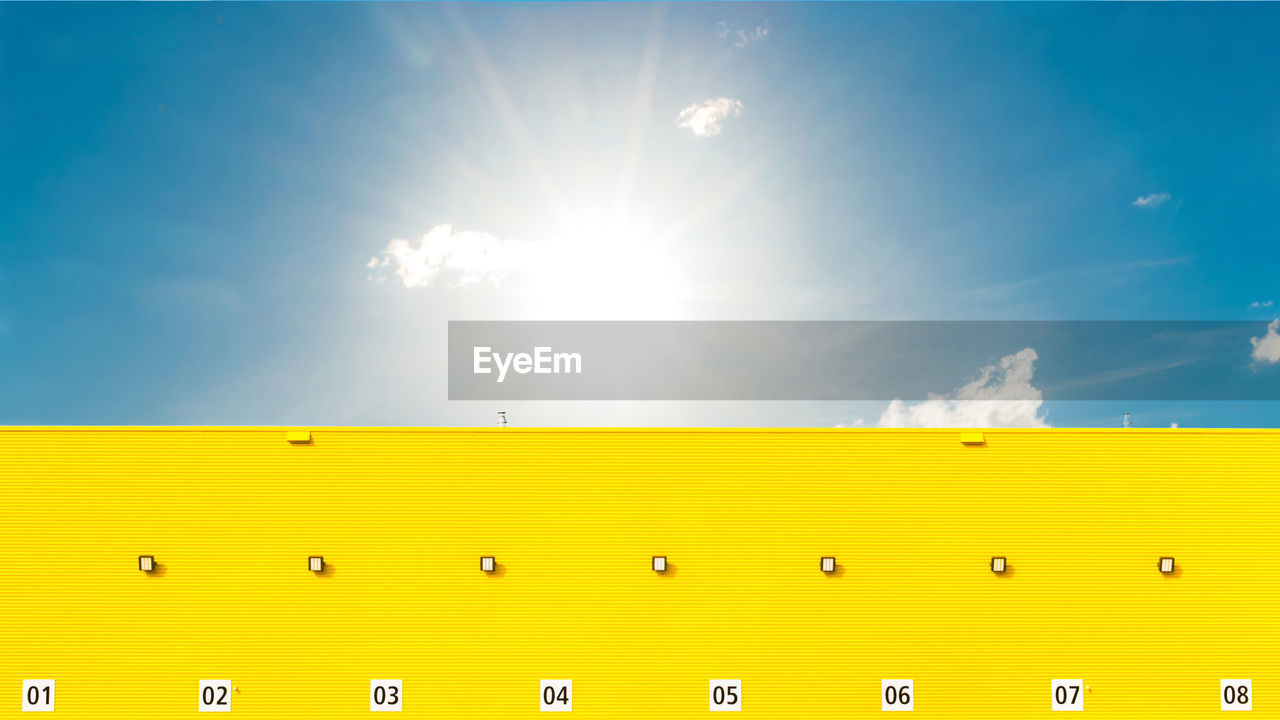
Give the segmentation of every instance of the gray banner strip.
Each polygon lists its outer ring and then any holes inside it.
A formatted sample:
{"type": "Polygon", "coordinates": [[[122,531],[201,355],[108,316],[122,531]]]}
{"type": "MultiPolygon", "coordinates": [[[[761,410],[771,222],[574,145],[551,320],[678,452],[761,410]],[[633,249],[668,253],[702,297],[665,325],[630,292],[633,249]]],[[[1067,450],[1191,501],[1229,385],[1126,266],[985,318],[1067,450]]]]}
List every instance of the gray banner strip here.
{"type": "Polygon", "coordinates": [[[926,321],[734,322],[566,322],[450,321],[447,353],[450,400],[693,400],[919,400],[940,396],[956,399],[1044,400],[1280,400],[1280,365],[1269,357],[1277,326],[1262,322],[926,321]]]}

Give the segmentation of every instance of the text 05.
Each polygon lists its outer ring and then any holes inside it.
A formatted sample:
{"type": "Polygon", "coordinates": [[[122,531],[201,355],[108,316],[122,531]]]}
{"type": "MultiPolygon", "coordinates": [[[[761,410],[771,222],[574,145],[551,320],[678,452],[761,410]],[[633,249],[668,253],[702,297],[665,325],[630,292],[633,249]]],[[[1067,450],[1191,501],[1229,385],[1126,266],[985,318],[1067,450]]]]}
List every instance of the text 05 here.
{"type": "Polygon", "coordinates": [[[742,685],[741,680],[720,680],[712,679],[710,683],[709,698],[711,711],[741,711],[741,692],[742,685]]]}

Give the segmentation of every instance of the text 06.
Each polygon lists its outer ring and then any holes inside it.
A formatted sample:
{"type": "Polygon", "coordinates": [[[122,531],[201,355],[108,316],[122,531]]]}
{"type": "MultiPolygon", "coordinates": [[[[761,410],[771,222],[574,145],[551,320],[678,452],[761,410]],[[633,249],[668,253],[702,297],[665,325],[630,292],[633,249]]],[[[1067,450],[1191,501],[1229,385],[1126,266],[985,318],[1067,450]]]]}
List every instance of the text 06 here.
{"type": "Polygon", "coordinates": [[[914,690],[912,680],[908,679],[882,679],[881,692],[882,711],[914,711],[914,690]]]}

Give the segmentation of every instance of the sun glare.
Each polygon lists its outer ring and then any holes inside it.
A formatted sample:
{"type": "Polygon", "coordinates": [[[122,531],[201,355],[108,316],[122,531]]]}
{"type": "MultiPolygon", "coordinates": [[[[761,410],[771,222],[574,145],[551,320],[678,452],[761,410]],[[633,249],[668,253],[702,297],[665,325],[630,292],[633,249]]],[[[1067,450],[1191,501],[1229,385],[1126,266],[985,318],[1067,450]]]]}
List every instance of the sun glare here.
{"type": "Polygon", "coordinates": [[[683,302],[679,292],[681,263],[674,250],[671,239],[635,213],[609,209],[607,205],[591,204],[567,214],[555,236],[547,240],[543,267],[538,268],[533,295],[534,309],[538,316],[547,319],[607,319],[614,320],[681,319],[683,302]]]}

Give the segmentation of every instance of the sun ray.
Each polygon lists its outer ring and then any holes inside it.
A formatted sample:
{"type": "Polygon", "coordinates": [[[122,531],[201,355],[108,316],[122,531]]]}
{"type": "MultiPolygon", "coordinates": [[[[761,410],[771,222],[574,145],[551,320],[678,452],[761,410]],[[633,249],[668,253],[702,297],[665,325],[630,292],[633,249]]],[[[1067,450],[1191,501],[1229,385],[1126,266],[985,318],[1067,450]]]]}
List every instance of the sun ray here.
{"type": "Polygon", "coordinates": [[[534,138],[480,42],[475,36],[462,11],[453,5],[446,5],[446,13],[497,113],[513,145],[535,176],[537,185],[555,214],[563,221],[569,218],[570,210],[534,138]]]}
{"type": "Polygon", "coordinates": [[[630,109],[627,140],[619,169],[617,185],[610,215],[617,217],[624,215],[631,201],[638,170],[638,162],[647,132],[651,115],[659,62],[665,35],[667,3],[658,3],[653,6],[650,14],[649,25],[643,49],[630,109]]]}

